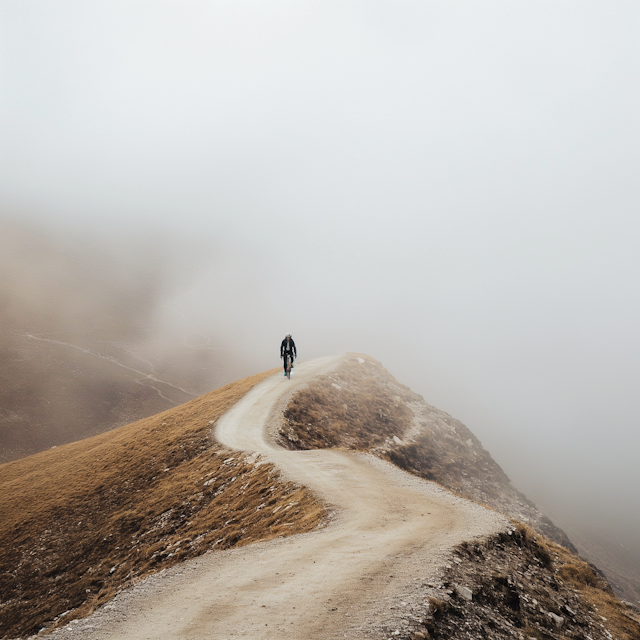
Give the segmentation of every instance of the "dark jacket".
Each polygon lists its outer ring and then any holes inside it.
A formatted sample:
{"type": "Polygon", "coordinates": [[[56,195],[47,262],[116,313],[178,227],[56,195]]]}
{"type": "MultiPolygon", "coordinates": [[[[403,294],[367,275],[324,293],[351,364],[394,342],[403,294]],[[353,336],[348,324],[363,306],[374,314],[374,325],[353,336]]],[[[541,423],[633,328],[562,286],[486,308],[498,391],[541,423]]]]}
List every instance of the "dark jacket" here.
{"type": "Polygon", "coordinates": [[[282,358],[285,352],[289,354],[289,355],[293,354],[294,357],[297,357],[297,352],[296,348],[295,343],[291,337],[288,342],[286,338],[281,342],[280,354],[282,358]]]}

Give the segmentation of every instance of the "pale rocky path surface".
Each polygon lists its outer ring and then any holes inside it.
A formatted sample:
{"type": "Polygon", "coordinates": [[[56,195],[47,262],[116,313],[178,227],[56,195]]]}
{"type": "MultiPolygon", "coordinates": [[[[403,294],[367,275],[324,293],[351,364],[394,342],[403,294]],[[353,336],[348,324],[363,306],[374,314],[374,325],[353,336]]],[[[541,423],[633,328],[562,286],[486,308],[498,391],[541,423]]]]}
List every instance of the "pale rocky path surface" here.
{"type": "Polygon", "coordinates": [[[153,577],[127,591],[93,616],[52,634],[55,638],[220,640],[243,637],[255,640],[277,638],[314,639],[387,637],[393,608],[407,605],[408,600],[427,597],[416,589],[417,583],[435,582],[454,545],[510,528],[505,517],[456,496],[433,483],[423,481],[369,455],[332,450],[288,451],[278,446],[269,436],[292,392],[313,378],[340,364],[339,356],[298,363],[291,381],[278,374],[257,385],[217,423],[216,438],[225,446],[259,454],[279,467],[286,478],[309,487],[326,502],[332,515],[328,526],[310,533],[251,545],[239,549],[206,554],[153,577]]]}

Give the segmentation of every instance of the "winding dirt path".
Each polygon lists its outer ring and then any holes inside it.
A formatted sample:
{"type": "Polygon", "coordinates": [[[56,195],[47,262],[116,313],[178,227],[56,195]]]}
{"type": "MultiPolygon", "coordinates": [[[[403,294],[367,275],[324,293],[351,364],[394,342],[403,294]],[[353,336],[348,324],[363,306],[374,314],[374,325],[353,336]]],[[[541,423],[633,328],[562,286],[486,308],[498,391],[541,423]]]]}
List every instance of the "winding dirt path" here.
{"type": "Polygon", "coordinates": [[[369,455],[330,450],[289,451],[279,447],[268,436],[269,428],[279,416],[292,391],[338,364],[340,357],[313,360],[297,365],[291,382],[278,374],[260,383],[217,423],[216,438],[227,447],[256,452],[276,464],[287,478],[311,488],[328,504],[332,517],[329,526],[310,533],[252,545],[235,550],[208,554],[151,579],[143,586],[134,588],[116,603],[109,624],[100,623],[94,632],[89,625],[83,637],[136,640],[149,639],[221,640],[242,637],[254,640],[277,638],[311,639],[380,637],[393,602],[398,602],[416,577],[434,581],[453,544],[508,528],[508,523],[504,517],[458,497],[432,483],[425,482],[369,455]]]}

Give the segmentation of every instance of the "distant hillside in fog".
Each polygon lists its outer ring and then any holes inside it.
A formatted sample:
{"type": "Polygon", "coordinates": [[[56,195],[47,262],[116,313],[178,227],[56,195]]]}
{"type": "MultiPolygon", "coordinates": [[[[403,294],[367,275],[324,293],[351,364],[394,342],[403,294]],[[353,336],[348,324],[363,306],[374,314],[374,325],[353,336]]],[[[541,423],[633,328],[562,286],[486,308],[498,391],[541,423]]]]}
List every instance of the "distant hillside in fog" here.
{"type": "Polygon", "coordinates": [[[186,343],[186,329],[177,313],[175,326],[158,328],[155,318],[161,275],[155,264],[135,256],[125,265],[105,249],[77,240],[53,239],[43,232],[7,222],[0,222],[0,462],[5,462],[63,443],[93,435],[175,406],[232,379],[235,375],[224,351],[196,348],[186,343]]]}

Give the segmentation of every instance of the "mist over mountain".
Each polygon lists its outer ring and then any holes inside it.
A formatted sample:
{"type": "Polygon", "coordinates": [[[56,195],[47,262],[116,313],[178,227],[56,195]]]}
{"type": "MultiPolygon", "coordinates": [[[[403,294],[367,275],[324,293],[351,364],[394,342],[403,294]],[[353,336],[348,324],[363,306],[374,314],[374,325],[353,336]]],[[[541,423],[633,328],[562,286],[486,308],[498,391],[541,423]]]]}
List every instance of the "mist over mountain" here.
{"type": "Polygon", "coordinates": [[[636,640],[640,631],[640,606],[618,600],[600,571],[573,553],[567,536],[518,491],[469,429],[398,382],[377,362],[365,354],[346,354],[299,362],[291,378],[267,371],[224,386],[182,405],[111,431],[0,466],[0,534],[6,542],[0,549],[1,637],[53,632],[53,638],[129,638],[137,635],[205,639],[213,635],[271,637],[274,630],[297,637],[374,636],[412,640],[483,637],[500,640],[516,637],[577,638],[636,640]]]}
{"type": "Polygon", "coordinates": [[[129,251],[122,242],[115,251],[106,238],[95,235],[54,234],[39,227],[4,218],[0,223],[0,443],[0,461],[4,462],[56,445],[92,435],[172,407],[236,377],[243,371],[239,360],[193,329],[179,311],[160,306],[189,264],[199,260],[195,247],[181,247],[180,268],[171,268],[172,250],[148,239],[134,244],[129,251]]]}
{"type": "MultiPolygon", "coordinates": [[[[6,217],[1,238],[3,315],[0,459],[6,461],[102,432],[169,408],[241,377],[276,365],[281,327],[303,327],[304,333],[298,343],[303,357],[318,356],[348,346],[349,340],[394,363],[417,390],[433,374],[398,356],[393,339],[387,342],[365,318],[372,310],[347,311],[331,307],[321,290],[313,303],[296,270],[284,271],[264,263],[266,256],[239,243],[234,252],[207,237],[195,240],[187,234],[171,238],[133,228],[124,236],[81,226],[71,229],[17,221],[6,217]],[[291,320],[282,321],[279,293],[282,289],[295,291],[291,320]],[[305,319],[304,309],[314,309],[305,319]]],[[[518,483],[517,474],[514,483],[562,527],[585,556],[604,569],[613,586],[625,597],[636,602],[640,596],[640,562],[633,532],[617,515],[604,524],[553,508],[545,509],[544,495],[536,494],[539,484],[518,483]],[[619,538],[610,536],[616,522],[619,538]]],[[[498,447],[496,458],[509,473],[523,452],[513,449],[508,453],[498,447]]],[[[482,440],[495,448],[491,432],[476,428],[467,416],[465,420],[482,440]]],[[[598,509],[595,503],[583,506],[585,515],[598,509]]],[[[529,457],[526,465],[535,469],[535,461],[529,457]]],[[[634,492],[632,487],[620,487],[620,492],[634,492]]],[[[629,521],[636,515],[630,506],[629,521]]]]}
{"type": "Polygon", "coordinates": [[[303,359],[346,351],[369,353],[418,394],[467,425],[518,488],[573,539],[620,586],[640,576],[640,440],[636,395],[640,384],[639,215],[640,14],[637,2],[623,0],[612,6],[590,0],[520,4],[502,0],[383,3],[348,0],[318,3],[194,1],[185,9],[139,0],[123,3],[27,3],[9,0],[0,4],[0,208],[19,221],[18,230],[2,233],[2,425],[6,459],[119,424],[279,363],[277,349],[284,333],[293,332],[303,359]]]}

